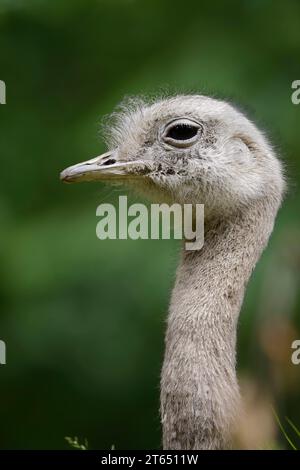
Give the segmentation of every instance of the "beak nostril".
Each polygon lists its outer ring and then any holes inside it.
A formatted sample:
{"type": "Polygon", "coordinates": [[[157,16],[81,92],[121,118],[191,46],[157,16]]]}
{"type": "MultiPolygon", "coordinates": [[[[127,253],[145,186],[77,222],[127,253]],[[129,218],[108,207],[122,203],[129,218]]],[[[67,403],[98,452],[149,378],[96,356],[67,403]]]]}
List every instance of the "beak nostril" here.
{"type": "Polygon", "coordinates": [[[103,166],[111,165],[116,163],[116,160],[111,158],[111,159],[106,160],[102,165],[103,166]]]}

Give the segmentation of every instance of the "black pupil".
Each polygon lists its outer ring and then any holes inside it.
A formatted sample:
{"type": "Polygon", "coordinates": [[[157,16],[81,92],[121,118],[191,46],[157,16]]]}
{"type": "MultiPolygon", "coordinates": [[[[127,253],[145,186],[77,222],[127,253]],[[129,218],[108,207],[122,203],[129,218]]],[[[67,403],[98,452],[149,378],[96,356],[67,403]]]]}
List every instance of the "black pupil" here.
{"type": "Polygon", "coordinates": [[[190,139],[196,135],[198,131],[198,128],[192,125],[188,124],[177,124],[170,128],[166,136],[175,140],[186,140],[190,139]]]}

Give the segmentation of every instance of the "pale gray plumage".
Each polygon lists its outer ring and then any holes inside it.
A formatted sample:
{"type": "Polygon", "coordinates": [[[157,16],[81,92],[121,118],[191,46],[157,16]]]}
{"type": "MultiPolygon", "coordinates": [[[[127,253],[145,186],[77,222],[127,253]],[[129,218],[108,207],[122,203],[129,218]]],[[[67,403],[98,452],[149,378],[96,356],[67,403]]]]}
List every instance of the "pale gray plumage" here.
{"type": "Polygon", "coordinates": [[[203,203],[205,207],[205,243],[201,251],[189,252],[183,249],[170,304],[166,336],[166,349],[161,379],[161,415],[164,449],[221,449],[230,447],[240,406],[239,390],[235,371],[236,355],[236,327],[246,285],[252,271],[268,241],[285,187],[281,165],[263,134],[241,113],[226,102],[199,95],[186,95],[157,100],[149,104],[134,100],[114,115],[109,134],[109,152],[103,156],[69,168],[61,174],[65,181],[100,180],[124,181],[140,193],[155,201],[174,203],[203,203]],[[168,132],[175,123],[182,127],[189,125],[195,135],[190,139],[173,139],[168,132]]]}

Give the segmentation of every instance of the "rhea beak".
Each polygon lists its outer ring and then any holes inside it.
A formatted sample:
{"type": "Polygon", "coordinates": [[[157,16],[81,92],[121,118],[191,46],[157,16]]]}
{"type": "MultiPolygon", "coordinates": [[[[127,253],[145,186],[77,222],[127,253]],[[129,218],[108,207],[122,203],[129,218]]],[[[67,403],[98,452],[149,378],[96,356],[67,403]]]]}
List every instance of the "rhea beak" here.
{"type": "Polygon", "coordinates": [[[68,183],[87,181],[92,181],[118,179],[129,179],[143,176],[151,171],[144,162],[136,160],[134,161],[118,161],[116,151],[108,152],[90,160],[71,166],[62,171],[60,175],[61,180],[68,183]]]}

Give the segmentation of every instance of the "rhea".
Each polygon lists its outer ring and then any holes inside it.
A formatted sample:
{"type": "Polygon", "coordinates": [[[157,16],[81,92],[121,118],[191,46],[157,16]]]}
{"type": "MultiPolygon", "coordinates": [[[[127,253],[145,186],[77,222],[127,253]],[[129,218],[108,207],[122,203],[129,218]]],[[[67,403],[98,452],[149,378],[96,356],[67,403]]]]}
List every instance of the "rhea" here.
{"type": "Polygon", "coordinates": [[[179,450],[224,449],[231,447],[237,421],[241,408],[239,389],[236,372],[236,342],[237,322],[248,280],[271,234],[285,187],[282,166],[264,135],[245,115],[227,102],[200,95],[180,95],[147,103],[139,100],[123,107],[116,113],[109,131],[108,152],[101,156],[70,167],[62,172],[61,179],[67,182],[105,180],[122,182],[153,201],[184,204],[204,204],[205,216],[205,235],[203,249],[189,252],[183,248],[170,303],[165,341],[165,353],[161,376],[161,402],[160,411],[163,434],[163,448],[179,450]]]}

